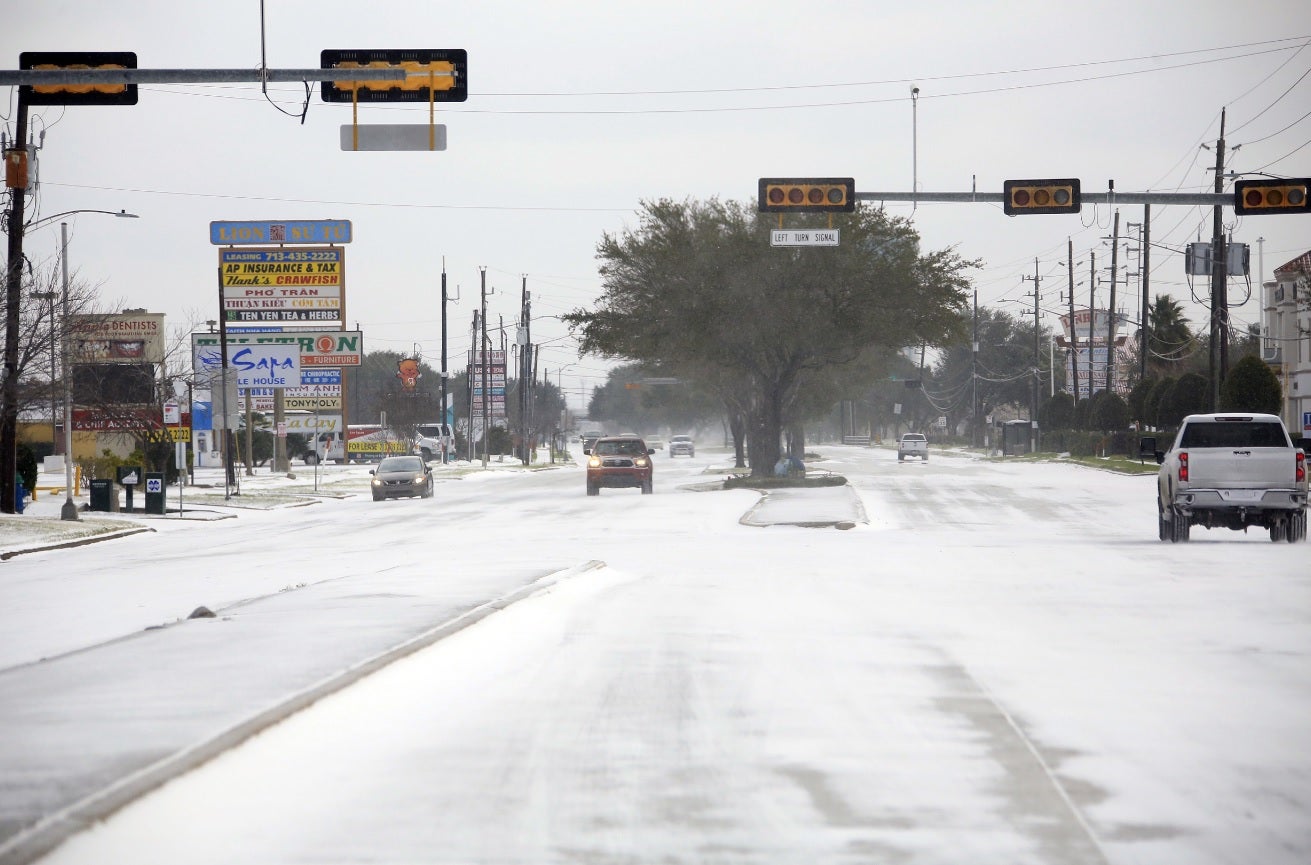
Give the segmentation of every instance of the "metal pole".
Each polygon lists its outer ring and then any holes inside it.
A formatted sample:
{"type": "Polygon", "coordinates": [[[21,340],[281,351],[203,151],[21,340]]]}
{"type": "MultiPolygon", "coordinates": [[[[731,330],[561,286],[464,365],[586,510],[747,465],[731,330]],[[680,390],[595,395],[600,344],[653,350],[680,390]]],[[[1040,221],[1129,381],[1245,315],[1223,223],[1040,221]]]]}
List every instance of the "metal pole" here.
{"type": "MultiPolygon", "coordinates": [[[[228,401],[228,349],[226,333],[222,267],[216,269],[218,277],[219,328],[221,363],[220,388],[220,408],[222,416],[225,490],[225,501],[230,499],[235,474],[234,453],[234,441],[230,427],[230,415],[228,401]]],[[[213,383],[211,378],[211,402],[213,383]]]]}
{"type": "Polygon", "coordinates": [[[69,292],[67,237],[67,223],[61,223],[62,293],[63,324],[60,335],[61,351],[61,365],[63,373],[63,404],[65,480],[66,498],[61,510],[61,520],[75,521],[79,519],[77,507],[74,501],[72,492],[74,480],[72,457],[72,408],[70,368],[68,358],[69,292]]]}

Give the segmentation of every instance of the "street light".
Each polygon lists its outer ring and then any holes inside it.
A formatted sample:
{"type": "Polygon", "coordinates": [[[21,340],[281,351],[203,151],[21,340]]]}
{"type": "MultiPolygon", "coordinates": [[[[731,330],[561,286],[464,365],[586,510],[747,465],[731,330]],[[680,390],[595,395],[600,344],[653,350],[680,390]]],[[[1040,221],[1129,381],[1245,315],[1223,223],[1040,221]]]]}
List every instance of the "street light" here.
{"type": "MultiPolygon", "coordinates": [[[[67,222],[61,222],[62,309],[64,323],[61,333],[61,366],[63,373],[64,456],[66,500],[61,508],[61,520],[78,521],[78,508],[73,500],[72,425],[72,401],[70,368],[68,358],[68,326],[70,321],[67,222]]],[[[45,221],[62,216],[84,212],[105,213],[122,218],[140,218],[135,214],[130,214],[125,211],[76,210],[59,214],[40,221],[45,221]]]]}

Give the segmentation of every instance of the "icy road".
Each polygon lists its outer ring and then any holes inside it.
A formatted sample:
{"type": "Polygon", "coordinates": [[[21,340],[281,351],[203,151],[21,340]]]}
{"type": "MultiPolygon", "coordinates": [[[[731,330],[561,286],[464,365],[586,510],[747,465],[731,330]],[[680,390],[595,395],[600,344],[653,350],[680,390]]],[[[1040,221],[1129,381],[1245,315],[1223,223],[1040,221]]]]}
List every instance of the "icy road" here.
{"type": "MultiPolygon", "coordinates": [[[[189,722],[168,749],[217,735],[241,720],[230,701],[313,655],[330,675],[399,642],[397,627],[431,627],[503,596],[514,600],[274,725],[75,835],[41,861],[49,863],[1071,863],[1304,863],[1311,853],[1311,545],[1270,543],[1263,535],[1198,531],[1186,546],[1157,541],[1152,476],[1121,476],[1068,465],[1003,463],[937,455],[929,464],[898,463],[892,450],[825,447],[822,467],[848,476],[868,521],[847,530],[741,524],[757,493],[692,491],[723,453],[657,460],[655,496],[621,489],[586,498],[579,467],[441,481],[435,499],[374,503],[365,495],[27,557],[20,586],[3,568],[4,676],[22,674],[32,700],[98,676],[112,710],[132,720],[156,680],[126,671],[152,652],[188,682],[222,662],[241,673],[243,688],[213,687],[179,702],[173,719],[120,732],[150,744],[189,722]],[[203,602],[221,614],[151,632],[203,602]],[[74,659],[82,673],[53,674],[74,659]]],[[[80,750],[55,737],[33,748],[80,750]]]]}

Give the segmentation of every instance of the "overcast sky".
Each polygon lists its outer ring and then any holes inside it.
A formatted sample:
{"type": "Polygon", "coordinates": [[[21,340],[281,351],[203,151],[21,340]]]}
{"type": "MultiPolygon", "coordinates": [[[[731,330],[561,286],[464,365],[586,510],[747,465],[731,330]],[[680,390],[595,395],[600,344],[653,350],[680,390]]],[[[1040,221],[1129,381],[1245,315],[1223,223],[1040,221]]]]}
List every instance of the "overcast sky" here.
{"type": "MultiPolygon", "coordinates": [[[[136,107],[34,107],[30,127],[41,141],[36,217],[83,208],[136,212],[140,220],[70,216],[70,262],[112,304],[166,313],[173,328],[218,317],[212,220],[350,219],[354,234],[346,260],[348,325],[364,330],[366,350],[419,351],[427,363],[440,367],[440,271],[444,257],[454,303],[447,306],[451,369],[462,369],[484,266],[491,322],[515,319],[524,275],[533,294],[534,340],[544,343],[540,367],[562,378],[576,409],[588,388],[603,383],[607,362],[577,356],[576,344],[552,317],[592,303],[600,292],[594,249],[602,234],[634,227],[640,202],[664,197],[753,201],[759,176],[853,175],[858,191],[969,191],[998,192],[1007,178],[1080,177],[1085,191],[1211,191],[1221,108],[1227,108],[1228,171],[1311,176],[1311,7],[1300,0],[1063,3],[1033,2],[575,2],[387,3],[267,0],[262,53],[272,69],[317,68],[322,48],[463,48],[469,53],[468,102],[438,107],[450,144],[440,153],[343,153],[337,136],[351,109],[321,102],[316,85],[303,126],[301,84],[269,84],[270,105],[256,85],[143,85],[136,107]]],[[[0,38],[3,68],[17,69],[20,51],[135,51],[141,69],[257,68],[261,62],[261,8],[257,0],[210,3],[44,0],[7,11],[0,38]]],[[[1105,305],[1113,215],[1106,206],[1086,206],[1079,216],[1006,217],[998,204],[890,204],[891,212],[914,217],[927,250],[952,246],[985,264],[975,277],[980,303],[1031,313],[1036,258],[1044,308],[1064,308],[1066,240],[1073,239],[1078,302],[1086,303],[1090,252],[1095,250],[1105,305]]],[[[1152,289],[1185,300],[1195,327],[1206,321],[1205,310],[1193,303],[1180,256],[1169,250],[1211,234],[1210,209],[1157,205],[1152,214],[1152,289]]],[[[1311,248],[1311,218],[1254,216],[1237,222],[1227,207],[1224,222],[1252,249],[1253,281],[1311,248]]],[[[365,106],[361,123],[427,123],[427,107],[365,106]]],[[[25,250],[34,263],[53,260],[60,239],[56,220],[30,233],[25,250]]],[[[1120,255],[1119,306],[1138,307],[1138,262],[1120,255]]],[[[1230,297],[1239,323],[1260,318],[1245,286],[1234,280],[1230,297]]],[[[1140,204],[1121,207],[1121,233],[1144,220],[1140,204]]],[[[3,115],[12,136],[16,88],[6,88],[3,115]]]]}

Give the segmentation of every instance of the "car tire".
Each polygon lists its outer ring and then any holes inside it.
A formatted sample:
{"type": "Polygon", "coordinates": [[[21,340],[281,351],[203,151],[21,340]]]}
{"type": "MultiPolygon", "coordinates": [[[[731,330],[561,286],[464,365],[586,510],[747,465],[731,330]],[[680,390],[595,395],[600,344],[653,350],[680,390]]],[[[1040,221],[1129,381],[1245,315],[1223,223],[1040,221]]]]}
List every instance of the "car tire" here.
{"type": "Polygon", "coordinates": [[[1163,542],[1173,540],[1172,523],[1167,517],[1167,513],[1162,507],[1158,498],[1158,539],[1163,542]]]}
{"type": "Polygon", "coordinates": [[[642,483],[641,487],[641,491],[644,495],[653,493],[653,480],[647,480],[642,483]]]}
{"type": "Polygon", "coordinates": [[[304,456],[304,461],[307,466],[316,466],[319,462],[319,457],[313,453],[309,453],[304,456]]]}
{"type": "Polygon", "coordinates": [[[374,502],[382,501],[387,497],[374,494],[372,498],[374,502]]]}
{"type": "Polygon", "coordinates": [[[591,484],[588,484],[586,488],[586,492],[588,496],[595,496],[599,495],[599,487],[591,484]]]}
{"type": "Polygon", "coordinates": [[[1178,513],[1174,513],[1172,517],[1172,529],[1171,538],[1172,542],[1188,542],[1190,538],[1190,526],[1189,519],[1186,515],[1178,513]]]}

